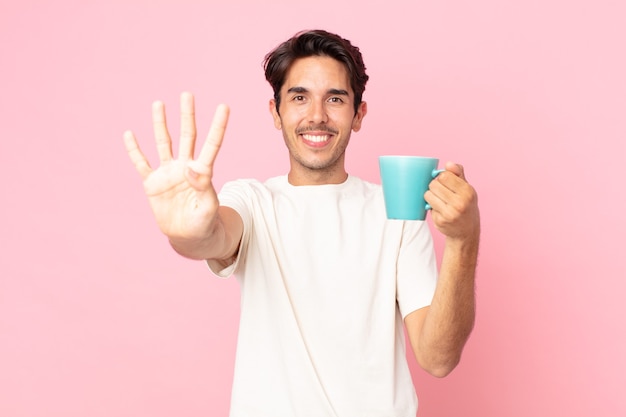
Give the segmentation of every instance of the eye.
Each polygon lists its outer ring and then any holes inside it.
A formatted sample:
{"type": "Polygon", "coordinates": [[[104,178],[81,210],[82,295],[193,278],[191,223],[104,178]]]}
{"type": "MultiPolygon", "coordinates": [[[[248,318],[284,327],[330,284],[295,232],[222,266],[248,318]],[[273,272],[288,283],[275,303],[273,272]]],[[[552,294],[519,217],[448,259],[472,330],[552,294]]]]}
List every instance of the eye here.
{"type": "Polygon", "coordinates": [[[329,98],[329,102],[334,103],[335,103],[339,104],[344,102],[344,100],[340,97],[334,96],[329,98]]]}
{"type": "Polygon", "coordinates": [[[306,98],[302,95],[297,95],[292,98],[293,101],[304,101],[305,99],[306,98]]]}

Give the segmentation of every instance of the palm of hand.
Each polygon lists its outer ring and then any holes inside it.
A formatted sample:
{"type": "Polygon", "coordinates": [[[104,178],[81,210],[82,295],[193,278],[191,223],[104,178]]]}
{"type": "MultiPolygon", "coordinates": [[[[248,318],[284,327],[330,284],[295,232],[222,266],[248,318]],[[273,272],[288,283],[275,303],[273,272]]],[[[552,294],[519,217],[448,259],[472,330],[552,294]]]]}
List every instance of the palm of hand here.
{"type": "Polygon", "coordinates": [[[144,188],[158,225],[162,232],[170,237],[183,238],[193,238],[205,231],[207,219],[211,219],[218,207],[217,195],[211,185],[208,190],[202,191],[195,190],[185,175],[188,162],[180,160],[173,160],[162,164],[144,180],[144,188]]]}

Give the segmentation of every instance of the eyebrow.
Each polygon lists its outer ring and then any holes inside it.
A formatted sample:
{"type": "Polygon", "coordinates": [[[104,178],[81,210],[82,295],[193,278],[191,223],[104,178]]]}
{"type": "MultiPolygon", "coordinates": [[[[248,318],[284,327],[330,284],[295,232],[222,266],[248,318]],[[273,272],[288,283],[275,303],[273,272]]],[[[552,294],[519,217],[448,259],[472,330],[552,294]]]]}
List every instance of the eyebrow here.
{"type": "Polygon", "coordinates": [[[349,95],[348,91],[341,89],[330,89],[328,92],[329,94],[336,95],[348,96],[349,95]]]}
{"type": "MultiPolygon", "coordinates": [[[[349,96],[348,90],[331,88],[326,92],[329,94],[334,95],[349,96]]],[[[304,87],[298,86],[288,88],[287,93],[304,93],[309,92],[307,91],[309,90],[304,87]]]]}

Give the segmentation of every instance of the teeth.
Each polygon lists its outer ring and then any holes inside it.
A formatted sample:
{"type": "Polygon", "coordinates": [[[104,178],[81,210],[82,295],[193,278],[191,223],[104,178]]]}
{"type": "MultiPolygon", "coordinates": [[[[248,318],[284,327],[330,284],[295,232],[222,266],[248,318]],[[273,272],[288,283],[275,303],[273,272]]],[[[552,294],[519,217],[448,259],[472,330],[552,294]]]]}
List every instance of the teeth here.
{"type": "Polygon", "coordinates": [[[319,143],[320,142],[324,142],[328,140],[330,136],[326,135],[310,135],[304,134],[303,136],[306,140],[319,143]]]}

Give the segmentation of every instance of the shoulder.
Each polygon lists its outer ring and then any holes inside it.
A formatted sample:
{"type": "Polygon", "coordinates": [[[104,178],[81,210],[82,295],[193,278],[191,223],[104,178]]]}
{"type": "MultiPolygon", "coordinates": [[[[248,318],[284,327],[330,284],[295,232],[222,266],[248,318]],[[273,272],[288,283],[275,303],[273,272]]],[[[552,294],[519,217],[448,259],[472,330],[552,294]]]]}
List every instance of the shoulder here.
{"type": "Polygon", "coordinates": [[[363,187],[364,189],[377,191],[381,189],[381,185],[364,180],[359,177],[353,176],[349,176],[350,180],[354,183],[355,186],[363,187]]]}
{"type": "Polygon", "coordinates": [[[257,179],[251,178],[238,179],[225,182],[222,187],[220,193],[226,191],[240,191],[244,192],[247,191],[270,190],[274,188],[279,187],[285,177],[273,177],[263,182],[257,179]]]}
{"type": "Polygon", "coordinates": [[[264,182],[256,179],[239,179],[226,182],[222,187],[219,193],[219,198],[221,202],[233,200],[246,201],[271,199],[274,193],[281,188],[281,184],[287,180],[282,177],[275,177],[269,179],[264,182]]]}
{"type": "Polygon", "coordinates": [[[346,189],[350,194],[354,194],[358,195],[367,199],[374,198],[382,198],[382,187],[378,184],[367,181],[355,176],[350,176],[346,182],[346,189]]]}

